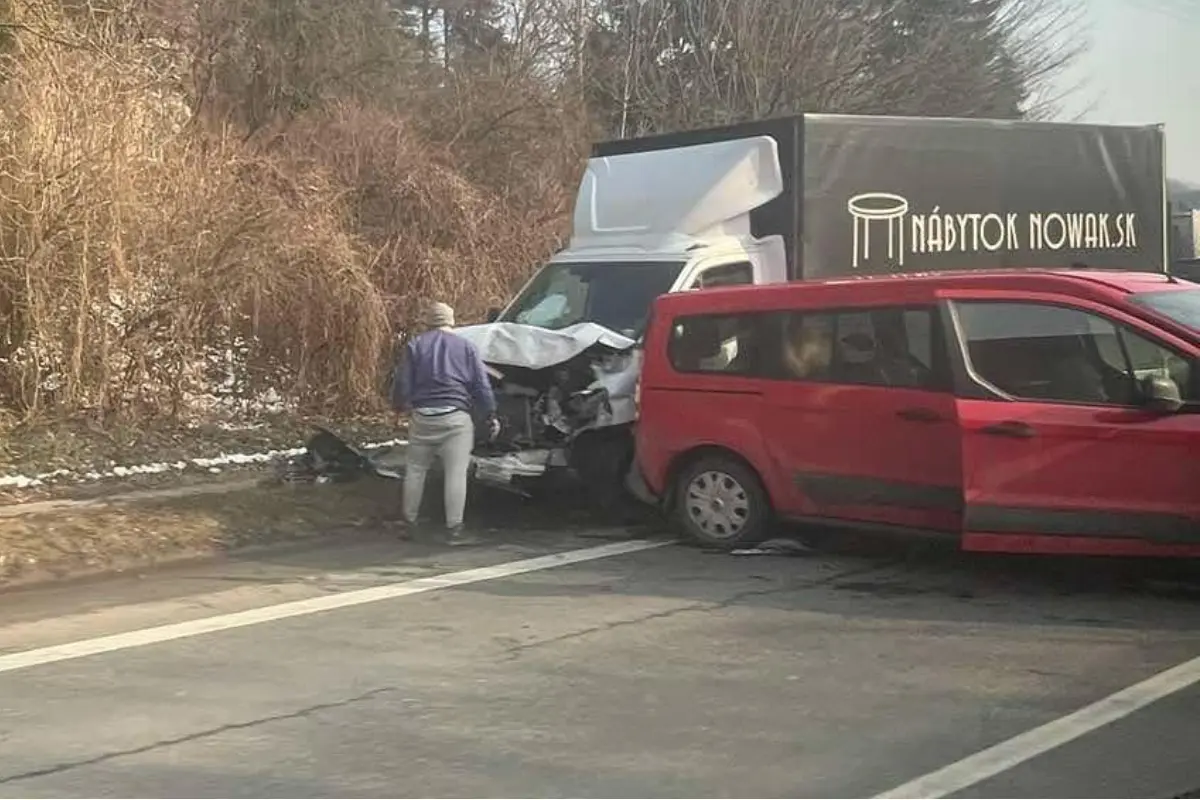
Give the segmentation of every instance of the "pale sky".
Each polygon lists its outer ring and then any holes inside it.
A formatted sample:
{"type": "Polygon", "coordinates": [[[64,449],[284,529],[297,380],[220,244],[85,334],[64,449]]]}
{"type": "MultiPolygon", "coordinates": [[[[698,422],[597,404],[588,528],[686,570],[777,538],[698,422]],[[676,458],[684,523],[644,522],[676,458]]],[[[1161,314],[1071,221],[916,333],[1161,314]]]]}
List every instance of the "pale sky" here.
{"type": "Polygon", "coordinates": [[[1121,124],[1165,123],[1169,177],[1200,185],[1200,0],[1084,0],[1089,27],[1090,49],[1059,81],[1063,90],[1076,88],[1064,103],[1064,116],[1080,121],[1121,124]]]}

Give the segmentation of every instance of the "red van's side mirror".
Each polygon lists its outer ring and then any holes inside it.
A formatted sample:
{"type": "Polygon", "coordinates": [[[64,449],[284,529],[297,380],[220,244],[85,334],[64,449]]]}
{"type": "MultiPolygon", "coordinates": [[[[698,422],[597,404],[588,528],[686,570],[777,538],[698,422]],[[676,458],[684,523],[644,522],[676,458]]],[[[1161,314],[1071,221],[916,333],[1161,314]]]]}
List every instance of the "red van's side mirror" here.
{"type": "Polygon", "coordinates": [[[1143,405],[1154,413],[1169,414],[1178,412],[1184,406],[1180,390],[1175,381],[1167,377],[1159,376],[1147,376],[1141,383],[1143,405]]]}

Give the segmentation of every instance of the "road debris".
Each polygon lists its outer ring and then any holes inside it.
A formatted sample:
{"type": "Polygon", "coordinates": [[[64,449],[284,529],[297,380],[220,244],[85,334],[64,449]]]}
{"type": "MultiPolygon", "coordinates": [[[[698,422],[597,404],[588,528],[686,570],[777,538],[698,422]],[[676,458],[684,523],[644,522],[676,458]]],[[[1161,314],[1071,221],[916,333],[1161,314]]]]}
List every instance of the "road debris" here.
{"type": "Polygon", "coordinates": [[[741,556],[767,555],[796,557],[809,555],[814,552],[813,548],[800,540],[792,538],[779,537],[771,539],[753,547],[736,549],[728,552],[730,555],[741,556]]]}

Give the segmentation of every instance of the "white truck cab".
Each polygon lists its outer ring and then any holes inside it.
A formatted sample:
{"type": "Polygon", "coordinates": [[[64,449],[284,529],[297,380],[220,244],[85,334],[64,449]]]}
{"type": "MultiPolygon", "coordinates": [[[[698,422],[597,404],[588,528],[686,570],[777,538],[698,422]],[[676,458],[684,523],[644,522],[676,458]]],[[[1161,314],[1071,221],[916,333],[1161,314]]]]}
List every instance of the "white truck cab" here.
{"type": "Polygon", "coordinates": [[[591,158],[577,194],[570,243],[538,270],[506,308],[495,313],[490,323],[460,328],[458,332],[476,344],[493,373],[501,403],[502,439],[475,452],[477,475],[494,483],[509,483],[514,476],[536,477],[548,467],[571,465],[585,472],[595,462],[611,462],[611,451],[620,449],[619,462],[632,457],[629,427],[635,417],[634,392],[640,362],[635,349],[655,298],[663,293],[732,285],[782,282],[788,279],[787,253],[782,235],[755,237],[751,230],[750,212],[778,196],[785,188],[775,140],[768,135],[671,149],[591,158]],[[587,453],[586,434],[604,431],[605,454],[593,457],[587,453]],[[566,406],[583,398],[597,398],[587,413],[569,414],[566,406]],[[587,360],[590,369],[572,375],[565,365],[587,360]]]}
{"type": "Polygon", "coordinates": [[[657,294],[714,286],[787,281],[787,257],[782,236],[755,237],[751,234],[750,213],[784,191],[776,140],[763,136],[677,148],[590,159],[577,195],[570,243],[535,274],[497,320],[559,329],[587,320],[636,339],[637,327],[657,294]]]}

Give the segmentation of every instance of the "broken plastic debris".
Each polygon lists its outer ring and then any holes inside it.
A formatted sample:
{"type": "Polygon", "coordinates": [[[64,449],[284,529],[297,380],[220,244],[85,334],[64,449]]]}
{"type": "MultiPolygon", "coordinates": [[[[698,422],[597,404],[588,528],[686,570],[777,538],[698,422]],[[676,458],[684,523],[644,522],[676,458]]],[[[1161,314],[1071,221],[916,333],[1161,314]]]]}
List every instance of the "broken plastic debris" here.
{"type": "Polygon", "coordinates": [[[796,556],[806,555],[812,553],[812,548],[800,540],[788,538],[777,538],[766,541],[755,547],[731,550],[731,555],[745,556],[752,555],[773,555],[796,556]]]}
{"type": "Polygon", "coordinates": [[[538,449],[505,454],[500,456],[474,456],[472,460],[475,467],[475,477],[480,481],[499,484],[509,484],[516,476],[535,477],[543,474],[546,470],[550,454],[550,450],[538,449]]]}

